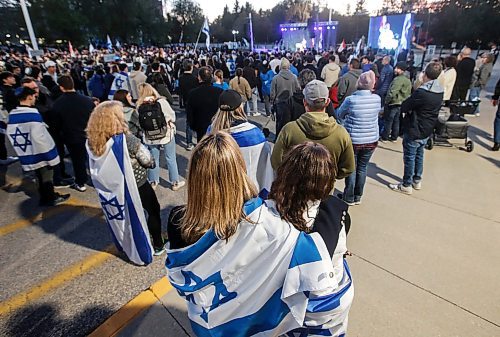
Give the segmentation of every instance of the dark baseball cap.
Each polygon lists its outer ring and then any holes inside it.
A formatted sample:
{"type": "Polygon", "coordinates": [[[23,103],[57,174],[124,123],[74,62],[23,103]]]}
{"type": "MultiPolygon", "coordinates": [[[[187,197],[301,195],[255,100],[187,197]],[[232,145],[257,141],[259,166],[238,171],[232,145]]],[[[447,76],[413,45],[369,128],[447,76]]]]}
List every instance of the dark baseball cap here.
{"type": "Polygon", "coordinates": [[[225,90],[219,97],[219,104],[220,110],[225,111],[232,111],[237,109],[242,103],[242,97],[237,91],[229,89],[230,90],[225,90]]]}
{"type": "Polygon", "coordinates": [[[401,69],[402,71],[406,71],[408,67],[406,62],[402,61],[401,61],[397,63],[395,67],[401,69]]]}

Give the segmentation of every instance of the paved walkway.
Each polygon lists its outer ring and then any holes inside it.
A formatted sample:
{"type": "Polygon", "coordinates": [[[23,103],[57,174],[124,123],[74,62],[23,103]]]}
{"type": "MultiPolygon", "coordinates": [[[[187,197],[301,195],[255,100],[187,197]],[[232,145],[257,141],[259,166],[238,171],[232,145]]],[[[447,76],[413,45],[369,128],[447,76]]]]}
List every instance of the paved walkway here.
{"type": "MultiPolygon", "coordinates": [[[[354,225],[348,238],[349,248],[355,254],[348,259],[355,282],[355,298],[350,317],[349,336],[376,337],[383,336],[464,336],[500,336],[500,248],[500,209],[498,203],[500,195],[500,153],[490,151],[495,110],[487,98],[481,105],[481,117],[469,118],[471,138],[475,143],[475,149],[471,154],[460,149],[464,144],[459,140],[454,147],[438,147],[426,152],[423,188],[409,197],[389,190],[386,184],[398,181],[402,175],[402,142],[382,144],[376,151],[369,168],[369,176],[362,205],[350,209],[354,225]]],[[[189,326],[184,300],[171,290],[119,332],[118,336],[194,336],[189,326]]],[[[489,97],[500,74],[499,65],[485,95],[489,97]]],[[[343,183],[339,182],[335,188],[343,190],[343,183]]]]}

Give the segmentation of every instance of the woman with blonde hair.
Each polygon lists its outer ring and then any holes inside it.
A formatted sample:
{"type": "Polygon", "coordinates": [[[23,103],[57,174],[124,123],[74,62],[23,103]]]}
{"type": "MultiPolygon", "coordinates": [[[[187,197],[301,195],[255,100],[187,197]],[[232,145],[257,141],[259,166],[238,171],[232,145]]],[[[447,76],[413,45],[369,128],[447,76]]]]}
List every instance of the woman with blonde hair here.
{"type": "Polygon", "coordinates": [[[258,187],[259,196],[265,199],[269,191],[274,178],[274,172],[272,168],[271,161],[272,148],[261,130],[253,124],[248,122],[247,117],[243,109],[241,95],[235,91],[230,89],[223,92],[219,98],[219,110],[214,117],[209,128],[209,132],[225,131],[231,134],[241,150],[246,166],[247,173],[251,180],[258,187]]]}
{"type": "Polygon", "coordinates": [[[308,234],[297,230],[289,223],[283,220],[259,198],[255,198],[257,191],[246,174],[245,163],[237,144],[229,134],[221,131],[206,135],[194,149],[189,165],[187,205],[174,208],[171,212],[167,227],[169,242],[166,264],[170,283],[188,302],[188,314],[195,335],[246,336],[276,336],[294,332],[308,334],[340,336],[333,328],[338,326],[337,306],[343,304],[335,301],[339,296],[333,292],[337,288],[333,267],[324,242],[317,233],[308,234]]]}
{"type": "Polygon", "coordinates": [[[110,101],[99,104],[94,110],[90,117],[87,127],[87,150],[89,154],[89,159],[91,176],[105,214],[118,247],[124,250],[132,261],[139,264],[146,264],[151,262],[151,246],[149,233],[153,240],[154,255],[159,255],[165,251],[161,230],[160,206],[152,187],[147,182],[147,169],[155,167],[155,162],[149,150],[143,145],[139,139],[129,132],[128,125],[124,117],[122,104],[117,101],[110,101]]]}
{"type": "Polygon", "coordinates": [[[160,95],[149,83],[142,83],[138,85],[139,98],[136,105],[139,113],[139,120],[143,137],[143,142],[147,145],[155,160],[158,164],[155,168],[148,170],[148,181],[155,190],[160,181],[160,171],[159,160],[161,148],[164,150],[169,176],[169,180],[172,190],[176,191],[185,185],[185,182],[180,180],[176,156],[176,146],[175,135],[176,131],[175,122],[175,113],[166,99],[160,95]]]}

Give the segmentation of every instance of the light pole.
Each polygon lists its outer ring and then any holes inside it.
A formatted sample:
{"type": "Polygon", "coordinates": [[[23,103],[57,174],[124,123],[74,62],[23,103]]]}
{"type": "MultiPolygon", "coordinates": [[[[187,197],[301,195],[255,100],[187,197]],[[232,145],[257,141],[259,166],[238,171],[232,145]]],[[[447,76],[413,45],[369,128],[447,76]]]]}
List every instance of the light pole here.
{"type": "Polygon", "coordinates": [[[30,38],[32,46],[34,50],[38,50],[38,44],[36,39],[29,14],[25,1],[26,0],[20,0],[20,4],[22,9],[23,15],[26,22],[26,24],[30,38]]]}
{"type": "Polygon", "coordinates": [[[235,30],[232,30],[233,38],[234,38],[234,42],[236,42],[236,35],[239,34],[239,31],[235,30]]]}

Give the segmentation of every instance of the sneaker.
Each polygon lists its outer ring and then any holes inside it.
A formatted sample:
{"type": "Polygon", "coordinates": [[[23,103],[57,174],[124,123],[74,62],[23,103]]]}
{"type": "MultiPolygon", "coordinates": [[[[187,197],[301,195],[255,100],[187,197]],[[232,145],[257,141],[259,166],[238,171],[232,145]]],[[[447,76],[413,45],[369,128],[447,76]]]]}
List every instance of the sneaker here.
{"type": "Polygon", "coordinates": [[[162,248],[155,248],[154,251],[153,255],[155,256],[159,256],[166,252],[166,248],[164,247],[160,247],[162,248]]]}
{"type": "Polygon", "coordinates": [[[258,112],[255,112],[251,115],[255,117],[263,115],[261,113],[257,111],[258,112]]]}
{"type": "Polygon", "coordinates": [[[0,161],[0,165],[10,165],[10,164],[15,162],[19,160],[19,158],[14,156],[10,156],[5,159],[1,159],[0,161]]]}
{"type": "Polygon", "coordinates": [[[499,151],[500,149],[500,143],[494,143],[494,145],[491,149],[491,151],[499,151]]]}
{"type": "Polygon", "coordinates": [[[186,148],[187,151],[192,151],[194,148],[194,144],[191,143],[187,145],[186,148]]]}
{"type": "Polygon", "coordinates": [[[411,195],[413,191],[411,190],[413,190],[411,186],[407,187],[406,187],[401,183],[397,184],[389,184],[389,188],[391,188],[391,190],[399,192],[404,194],[411,195]]]}
{"type": "Polygon", "coordinates": [[[66,201],[70,198],[70,194],[60,194],[56,193],[56,198],[52,201],[46,202],[42,202],[41,201],[40,206],[55,206],[65,202],[66,201]]]}
{"type": "Polygon", "coordinates": [[[75,183],[70,187],[80,192],[85,192],[87,188],[86,188],[85,184],[79,184],[75,183]]]}
{"type": "Polygon", "coordinates": [[[185,186],[185,181],[178,181],[173,184],[171,188],[173,191],[177,191],[178,190],[184,186],[185,186]]]}
{"type": "Polygon", "coordinates": [[[480,113],[475,113],[475,117],[480,117],[480,113]]]}
{"type": "Polygon", "coordinates": [[[397,142],[397,139],[390,139],[390,142],[395,143],[397,142]]]}
{"type": "Polygon", "coordinates": [[[386,144],[388,140],[386,139],[380,138],[379,140],[380,142],[385,144],[385,142],[386,144]]]}
{"type": "Polygon", "coordinates": [[[150,184],[153,190],[157,190],[156,189],[159,183],[157,182],[151,182],[150,184]]]}
{"type": "Polygon", "coordinates": [[[354,204],[357,205],[361,205],[362,201],[361,203],[361,200],[357,200],[359,201],[355,201],[354,204]]]}
{"type": "Polygon", "coordinates": [[[353,206],[357,204],[354,202],[349,202],[343,199],[343,193],[339,193],[338,192],[337,197],[342,200],[347,204],[350,206],[353,206]]]}
{"type": "Polygon", "coordinates": [[[421,190],[422,186],[421,187],[421,183],[420,181],[418,182],[413,182],[412,185],[413,189],[417,190],[421,190]]]}
{"type": "Polygon", "coordinates": [[[72,179],[61,179],[60,181],[54,182],[54,188],[58,189],[59,188],[66,188],[70,187],[74,184],[74,180],[72,179]]]}

